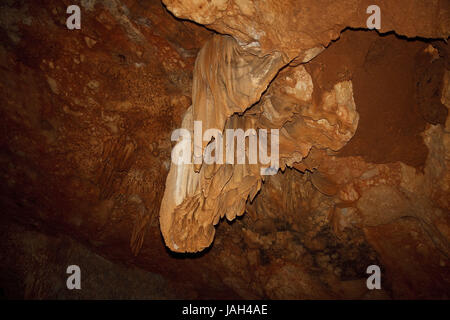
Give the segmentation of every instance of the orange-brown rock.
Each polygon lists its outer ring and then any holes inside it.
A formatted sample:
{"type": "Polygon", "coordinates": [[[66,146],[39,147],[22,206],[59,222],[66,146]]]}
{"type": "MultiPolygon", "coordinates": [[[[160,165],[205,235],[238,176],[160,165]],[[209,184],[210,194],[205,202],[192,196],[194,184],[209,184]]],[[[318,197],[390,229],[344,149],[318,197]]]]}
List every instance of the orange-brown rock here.
{"type": "MultiPolygon", "coordinates": [[[[291,67],[277,76],[259,103],[253,106],[281,66],[280,55],[266,56],[264,60],[238,48],[238,44],[229,37],[215,36],[199,53],[194,74],[193,105],[184,116],[182,127],[188,131],[193,140],[195,121],[200,122],[203,130],[217,129],[220,135],[230,129],[252,130],[259,140],[258,148],[261,148],[261,134],[256,132],[258,128],[280,130],[279,141],[280,160],[274,171],[302,160],[313,146],[338,151],[355,133],[359,117],[353,99],[352,82],[348,81],[336,83],[332,90],[324,93],[318,105],[314,105],[312,97],[313,87],[311,77],[303,66],[291,67]]],[[[229,164],[227,155],[212,164],[203,162],[205,147],[208,143],[221,144],[222,152],[227,153],[228,136],[219,141],[217,136],[214,141],[203,140],[200,150],[200,162],[196,164],[196,146],[182,138],[174,148],[174,153],[188,154],[189,163],[178,164],[172,161],[160,210],[160,226],[166,245],[172,250],[178,252],[193,252],[200,251],[209,246],[213,240],[215,231],[214,227],[225,215],[229,221],[244,213],[246,200],[252,201],[261,186],[264,164],[248,161],[252,155],[257,159],[256,149],[251,149],[250,138],[244,164],[237,163],[229,164]]],[[[238,152],[236,147],[230,152],[238,152]]]]}
{"type": "Polygon", "coordinates": [[[449,249],[450,229],[449,160],[450,54],[445,38],[449,36],[449,1],[378,1],[382,15],[381,33],[365,30],[369,1],[163,1],[108,0],[79,2],[82,14],[81,30],[68,30],[65,24],[68,1],[6,1],[0,3],[0,130],[0,260],[0,298],[55,299],[101,298],[262,299],[387,299],[447,299],[450,295],[449,249]],[[280,130],[280,173],[261,177],[261,165],[206,165],[188,168],[179,189],[172,183],[176,173],[171,160],[173,130],[182,127],[190,128],[193,113],[220,128],[267,128],[280,130]],[[67,264],[78,264],[82,270],[83,291],[65,290],[67,264]],[[367,266],[375,264],[382,268],[382,290],[367,290],[367,266]],[[175,213],[162,198],[175,196],[175,190],[182,190],[183,206],[175,213]],[[196,174],[203,190],[185,188],[196,174]],[[198,217],[188,205],[200,203],[204,216],[198,217]],[[158,215],[166,212],[168,218],[161,229],[158,215]],[[205,24],[209,29],[174,16],[205,24]],[[202,251],[197,253],[177,253],[172,251],[202,251]]]}
{"type": "MultiPolygon", "coordinates": [[[[265,54],[275,51],[282,52],[287,55],[287,61],[294,59],[305,62],[312,58],[332,41],[337,39],[342,31],[347,28],[367,28],[367,8],[375,3],[369,0],[345,0],[337,1],[329,0],[318,2],[314,0],[273,0],[261,2],[250,0],[204,0],[194,1],[172,0],[163,0],[169,10],[178,17],[195,21],[221,33],[233,36],[244,45],[261,54],[265,54]]],[[[450,34],[450,4],[445,1],[392,1],[387,0],[376,2],[382,12],[382,19],[380,32],[384,33],[394,31],[398,34],[409,37],[440,38],[447,38],[450,34]]]]}

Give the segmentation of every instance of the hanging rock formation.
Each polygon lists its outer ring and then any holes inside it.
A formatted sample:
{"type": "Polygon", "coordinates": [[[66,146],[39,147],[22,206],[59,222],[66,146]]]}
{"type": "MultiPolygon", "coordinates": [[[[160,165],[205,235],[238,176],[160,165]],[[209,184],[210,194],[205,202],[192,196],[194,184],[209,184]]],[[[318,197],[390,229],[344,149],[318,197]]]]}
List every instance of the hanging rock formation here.
{"type": "MultiPolygon", "coordinates": [[[[197,57],[194,75],[192,108],[184,116],[183,128],[188,129],[193,137],[194,121],[201,121],[205,131],[214,127],[223,133],[226,121],[233,115],[226,129],[279,129],[280,168],[284,170],[287,165],[302,170],[313,169],[302,161],[313,147],[337,152],[351,139],[357,128],[359,116],[354,101],[351,81],[339,82],[313,102],[314,85],[311,76],[299,62],[307,62],[322,51],[319,45],[325,46],[339,34],[339,20],[348,19],[346,26],[359,26],[353,16],[355,9],[366,4],[362,1],[356,5],[350,1],[330,5],[326,15],[339,7],[345,15],[340,17],[330,16],[334,30],[320,31],[328,26],[323,24],[306,38],[294,29],[308,30],[311,26],[301,28],[308,20],[305,13],[312,4],[308,1],[292,3],[284,2],[266,2],[262,4],[250,1],[202,1],[191,3],[167,0],[166,4],[172,12],[182,18],[189,18],[213,28],[223,33],[231,33],[238,41],[228,36],[214,36],[203,48],[197,57]],[[269,17],[278,12],[276,25],[269,17]],[[290,23],[302,21],[294,28],[290,23]],[[270,83],[269,90],[261,95],[270,83]],[[289,12],[289,18],[282,19],[289,12]],[[288,67],[277,74],[284,66],[288,67]],[[248,20],[254,16],[260,18],[248,20]]],[[[202,165],[203,151],[210,140],[203,140],[201,150],[190,144],[184,152],[193,154],[188,159],[195,164],[172,164],[167,181],[160,212],[160,224],[165,243],[172,250],[180,252],[193,252],[202,250],[211,244],[214,236],[214,227],[224,215],[230,220],[244,213],[247,200],[252,200],[261,187],[262,176],[254,165],[202,165]]],[[[432,33],[436,36],[448,33],[445,15],[440,15],[442,3],[436,2],[435,9],[422,23],[433,23],[432,33]],[[430,19],[437,18],[437,22],[430,19]]],[[[382,23],[386,31],[398,23],[394,20],[382,23]]],[[[395,11],[400,9],[400,5],[390,9],[395,11]]],[[[401,33],[410,31],[401,29],[401,33]]],[[[313,179],[317,180],[318,172],[313,179]]]]}

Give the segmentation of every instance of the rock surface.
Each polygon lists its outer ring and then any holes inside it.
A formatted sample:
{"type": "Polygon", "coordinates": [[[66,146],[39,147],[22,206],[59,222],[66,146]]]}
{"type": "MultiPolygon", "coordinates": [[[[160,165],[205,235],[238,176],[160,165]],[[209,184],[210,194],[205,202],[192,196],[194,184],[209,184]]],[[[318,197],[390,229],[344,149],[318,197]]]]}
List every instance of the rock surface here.
{"type": "MultiPolygon", "coordinates": [[[[199,298],[272,298],[338,298],[345,299],[416,298],[449,298],[450,156],[450,57],[447,43],[438,39],[449,37],[449,1],[377,1],[382,11],[382,33],[394,31],[393,35],[353,29],[365,28],[367,1],[236,1],[168,1],[137,1],[133,0],[81,1],[82,29],[66,30],[68,1],[6,1],[0,4],[1,129],[0,148],[2,263],[1,294],[7,298],[199,298]],[[201,165],[183,172],[200,175],[198,182],[209,190],[184,189],[183,198],[203,197],[204,210],[217,210],[198,219],[186,205],[180,213],[192,220],[185,224],[176,214],[161,230],[158,217],[167,182],[171,186],[171,132],[183,125],[190,129],[189,115],[205,116],[220,128],[249,128],[255,125],[280,130],[280,174],[261,177],[260,166],[201,165]],[[83,292],[67,291],[64,286],[68,264],[78,264],[86,276],[83,292]],[[366,288],[366,267],[374,263],[382,268],[382,290],[371,291],[366,288]],[[243,69],[226,76],[226,56],[243,69]],[[211,44],[229,48],[222,52],[204,49],[205,56],[198,53],[211,44]],[[166,239],[183,236],[190,241],[177,241],[178,250],[166,239]],[[210,28],[175,18],[166,8],[177,17],[191,19],[210,28]],[[198,239],[193,237],[202,225],[207,231],[198,239]],[[190,254],[174,253],[169,249],[181,251],[204,251],[190,254]],[[231,91],[222,90],[236,82],[240,84],[231,91]],[[259,71],[262,61],[272,68],[259,71]],[[222,216],[232,221],[218,223],[222,216]]],[[[173,214],[173,207],[160,213],[173,214]]]]}
{"type": "MultiPolygon", "coordinates": [[[[168,9],[178,17],[195,21],[221,33],[233,36],[244,45],[261,54],[265,54],[275,51],[286,53],[286,62],[294,59],[305,62],[314,57],[323,47],[327,47],[332,40],[336,40],[345,28],[367,28],[367,8],[374,3],[369,0],[344,0],[340,1],[326,0],[319,3],[315,0],[286,0],[282,1],[272,0],[262,2],[249,0],[202,0],[194,1],[172,0],[163,0],[168,9]]],[[[410,37],[437,38],[447,38],[450,34],[450,4],[446,1],[390,1],[376,1],[382,13],[382,20],[380,32],[385,33],[393,30],[399,35],[410,37]]]]}
{"type": "MultiPolygon", "coordinates": [[[[267,86],[277,70],[270,61],[280,61],[277,56],[264,58],[269,62],[253,62],[257,57],[253,57],[252,63],[259,66],[255,72],[244,72],[258,81],[233,74],[252,67],[243,67],[238,64],[229,63],[230,59],[221,54],[228,51],[228,42],[216,36],[202,50],[197,58],[193,92],[194,97],[204,97],[194,99],[192,109],[188,110],[183,119],[183,127],[191,132],[190,137],[194,136],[194,121],[200,121],[205,130],[214,129],[223,132],[240,129],[246,134],[253,129],[261,149],[261,133],[255,132],[258,128],[279,130],[279,142],[280,158],[276,164],[276,172],[280,166],[283,171],[287,165],[300,164],[302,159],[307,156],[312,147],[337,151],[345,145],[355,133],[359,117],[355,106],[351,81],[337,82],[330,91],[324,92],[320,100],[314,105],[312,97],[313,87],[311,77],[303,66],[291,67],[280,73],[273,81],[270,87],[257,104],[252,106],[267,86]],[[214,77],[199,70],[211,70],[211,66],[220,65],[225,69],[221,72],[212,71],[214,77]],[[204,54],[214,49],[218,54],[211,63],[211,57],[214,53],[204,54]],[[247,84],[235,83],[237,78],[247,84]],[[229,103],[242,109],[228,107],[229,103]],[[248,101],[250,94],[255,94],[254,98],[248,101]],[[230,116],[239,112],[244,115],[230,116]],[[231,77],[223,80],[221,75],[231,77]],[[247,97],[243,102],[241,97],[247,97]],[[265,76],[271,72],[272,76],[265,76]]],[[[191,164],[180,164],[172,163],[166,183],[165,194],[161,204],[160,217],[161,230],[167,246],[172,250],[178,252],[194,252],[202,250],[210,245],[214,236],[214,225],[225,216],[230,221],[244,213],[247,199],[252,201],[261,186],[266,166],[261,163],[261,158],[249,162],[250,152],[256,153],[256,141],[254,150],[249,149],[242,164],[229,161],[228,137],[223,137],[210,142],[216,144],[222,144],[223,159],[212,164],[208,164],[203,152],[200,153],[201,160],[197,166],[201,168],[197,174],[195,161],[196,153],[195,147],[182,138],[174,149],[182,148],[191,164]]],[[[247,53],[233,50],[238,58],[241,54],[245,57],[247,53]]],[[[203,139],[203,143],[199,148],[203,150],[208,141],[203,139]]],[[[237,147],[231,150],[233,161],[237,147]]]]}

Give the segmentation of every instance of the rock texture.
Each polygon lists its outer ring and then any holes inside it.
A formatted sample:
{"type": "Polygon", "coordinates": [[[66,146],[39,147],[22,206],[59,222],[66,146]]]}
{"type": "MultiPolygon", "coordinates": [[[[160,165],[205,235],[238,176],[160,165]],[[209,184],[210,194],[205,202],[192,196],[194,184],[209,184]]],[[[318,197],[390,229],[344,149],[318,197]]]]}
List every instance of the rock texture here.
{"type": "MultiPolygon", "coordinates": [[[[229,60],[220,53],[227,51],[227,40],[221,40],[217,35],[202,49],[196,62],[196,71],[194,77],[193,97],[201,97],[194,99],[192,109],[185,114],[183,128],[188,129],[193,137],[194,121],[200,121],[206,129],[216,128],[221,132],[230,129],[240,129],[246,132],[250,129],[280,129],[279,139],[280,161],[278,165],[283,171],[287,165],[300,164],[302,159],[307,156],[312,146],[323,149],[338,150],[352,137],[356,130],[359,117],[355,106],[351,81],[337,82],[330,91],[324,92],[318,104],[314,104],[312,97],[313,87],[311,77],[303,66],[290,67],[279,74],[259,102],[252,106],[276,72],[271,63],[254,63],[259,66],[255,73],[243,72],[262,82],[233,75],[244,68],[229,63],[229,60]],[[213,68],[213,77],[207,77],[201,70],[211,70],[211,60],[206,53],[212,50],[217,53],[213,65],[222,65],[225,70],[219,74],[213,68]],[[225,101],[241,107],[230,111],[225,101]],[[241,96],[249,97],[251,93],[255,95],[254,99],[242,101],[241,96]],[[234,84],[235,79],[243,80],[247,85],[234,84]],[[226,119],[237,112],[244,113],[230,118],[225,126],[226,119]],[[230,76],[224,81],[220,80],[222,76],[230,76]],[[271,77],[265,74],[269,72],[273,73],[271,77]],[[223,85],[218,87],[217,81],[223,85]],[[232,90],[239,87],[237,92],[232,90]],[[211,93],[218,90],[216,95],[211,93]]],[[[177,252],[193,252],[202,250],[211,244],[214,234],[214,225],[225,216],[230,221],[244,213],[247,199],[252,200],[261,187],[262,180],[261,171],[265,166],[259,163],[251,164],[247,153],[245,163],[203,164],[199,172],[195,172],[195,148],[181,140],[175,148],[181,148],[181,144],[185,144],[184,152],[190,152],[189,159],[193,164],[172,164],[167,180],[165,194],[162,202],[160,214],[161,229],[167,246],[177,252]]],[[[269,56],[265,59],[280,60],[275,57],[269,56]]],[[[226,149],[225,137],[222,149],[226,149]]]]}
{"type": "Polygon", "coordinates": [[[0,95],[1,259],[0,295],[4,297],[39,299],[114,298],[251,299],[314,298],[323,299],[448,298],[450,294],[449,225],[450,58],[448,46],[449,16],[449,1],[377,1],[382,11],[382,33],[354,29],[365,28],[367,1],[169,1],[139,1],[129,0],[81,1],[82,30],[66,30],[68,1],[4,1],[0,3],[0,95]],[[265,165],[195,165],[175,170],[171,160],[173,130],[182,127],[192,130],[193,121],[200,118],[210,126],[225,129],[269,128],[279,130],[281,171],[274,175],[260,175],[265,165]],[[65,290],[67,265],[78,264],[84,275],[81,292],[65,290]],[[366,268],[375,263],[382,269],[382,290],[368,290],[366,268]],[[206,25],[209,29],[174,16],[206,25]]]}

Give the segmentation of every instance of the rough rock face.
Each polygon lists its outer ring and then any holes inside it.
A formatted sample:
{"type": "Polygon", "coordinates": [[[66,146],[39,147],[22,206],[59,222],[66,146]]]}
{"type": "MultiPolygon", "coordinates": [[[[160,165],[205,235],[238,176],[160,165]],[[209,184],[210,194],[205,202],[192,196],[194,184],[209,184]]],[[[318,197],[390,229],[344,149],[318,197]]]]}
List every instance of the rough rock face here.
{"type": "MultiPolygon", "coordinates": [[[[68,1],[7,1],[0,4],[1,130],[0,146],[1,206],[1,296],[33,298],[320,298],[374,299],[385,298],[448,298],[450,294],[449,246],[450,232],[450,117],[450,55],[446,40],[450,29],[449,1],[376,1],[382,10],[382,33],[351,29],[366,27],[368,1],[162,1],[111,0],[105,1],[81,1],[82,30],[67,30],[65,23],[68,1]],[[206,128],[233,129],[265,128],[279,130],[280,171],[275,175],[260,175],[266,164],[203,164],[174,166],[170,154],[178,145],[170,142],[173,130],[181,127],[191,130],[199,118],[206,128]],[[78,263],[86,276],[81,292],[65,291],[66,266],[78,263]],[[374,263],[382,269],[382,290],[368,290],[366,268],[374,263]],[[190,19],[210,29],[174,17],[169,11],[179,18],[190,19]]],[[[211,141],[206,140],[201,148],[210,151],[211,141]]]]}
{"type": "MultiPolygon", "coordinates": [[[[194,136],[194,123],[199,120],[206,129],[215,128],[222,133],[227,118],[238,112],[242,117],[231,122],[227,129],[271,128],[280,130],[280,166],[283,171],[286,165],[302,170],[317,169],[302,162],[308,155],[312,147],[338,151],[351,139],[356,130],[359,118],[353,98],[352,81],[335,82],[331,91],[316,90],[317,99],[313,102],[314,83],[312,78],[303,65],[289,66],[279,73],[263,96],[259,98],[277,71],[283,66],[280,52],[289,56],[291,51],[313,50],[315,45],[305,40],[299,43],[307,47],[299,48],[289,37],[290,26],[282,23],[274,26],[263,19],[259,28],[264,28],[263,34],[282,31],[282,42],[276,43],[268,55],[259,57],[253,48],[259,47],[259,37],[251,39],[257,43],[250,48],[238,43],[228,36],[216,36],[204,46],[197,57],[194,77],[192,110],[185,114],[183,126],[194,136]]],[[[211,140],[203,139],[198,155],[196,146],[181,140],[174,149],[180,149],[185,145],[183,152],[192,164],[176,164],[172,166],[168,177],[160,214],[161,229],[167,246],[177,252],[195,252],[205,248],[211,244],[214,234],[214,226],[225,215],[229,221],[244,213],[246,200],[252,201],[261,184],[258,167],[243,164],[231,165],[207,165],[201,170],[203,151],[211,140]]],[[[274,8],[248,1],[235,4],[225,1],[216,1],[185,3],[167,1],[168,6],[177,16],[190,18],[223,32],[223,24],[233,24],[233,35],[239,39],[239,27],[245,27],[248,32],[256,27],[231,18],[243,10],[244,20],[247,14],[255,14],[255,8],[275,12],[274,8]],[[226,11],[227,15],[220,14],[226,11]]],[[[293,3],[289,6],[303,10],[309,4],[293,3]]],[[[438,28],[437,33],[441,36],[447,34],[446,30],[438,28]]],[[[287,21],[297,21],[295,15],[287,21]]],[[[376,200],[367,206],[375,206],[376,200]]],[[[436,13],[440,8],[436,2],[436,13]]],[[[292,54],[286,61],[292,60],[292,54]]],[[[399,214],[399,208],[393,208],[399,214]]],[[[279,7],[272,2],[273,7],[279,7]]],[[[280,6],[288,4],[283,2],[280,6]]]]}
{"type": "MultiPolygon", "coordinates": [[[[302,225],[294,227],[297,219],[285,217],[290,211],[305,210],[326,218],[336,235],[356,226],[366,234],[358,241],[367,241],[375,227],[410,218],[418,225],[441,257],[440,265],[444,267],[450,250],[447,232],[436,225],[448,224],[448,203],[435,204],[431,193],[438,194],[440,198],[448,198],[447,186],[435,187],[435,177],[430,173],[435,167],[433,146],[427,144],[428,130],[422,134],[429,151],[427,156],[391,166],[381,165],[372,166],[361,158],[347,157],[358,153],[353,146],[344,149],[338,158],[332,154],[345,146],[357,129],[359,116],[353,97],[353,86],[350,80],[332,83],[332,76],[325,75],[328,81],[324,83],[324,70],[316,70],[314,63],[307,70],[300,64],[289,65],[277,75],[257,104],[241,102],[241,107],[234,110],[241,115],[233,115],[227,128],[275,128],[280,130],[280,168],[285,171],[287,165],[306,173],[306,180],[322,199],[302,206],[296,196],[306,194],[304,198],[314,199],[313,193],[305,191],[303,184],[294,189],[291,175],[286,173],[266,182],[263,188],[273,188],[271,193],[263,192],[247,210],[252,212],[256,221],[266,220],[264,230],[254,231],[247,225],[244,231],[249,240],[267,250],[277,248],[276,239],[260,235],[266,230],[272,230],[282,211],[283,219],[297,232],[302,229],[302,225]],[[423,173],[410,175],[414,170],[408,164],[421,168],[423,173]],[[429,191],[411,186],[416,179],[423,181],[419,185],[429,191]],[[289,190],[281,199],[274,195],[289,190]]],[[[182,165],[172,164],[160,213],[161,226],[166,245],[172,250],[181,252],[202,250],[212,242],[215,226],[224,215],[229,221],[244,213],[246,200],[252,201],[262,184],[258,168],[244,164],[226,165],[205,165],[196,173],[201,165],[182,165]],[[174,199],[173,194],[183,196],[174,199]]],[[[289,23],[308,20],[298,18],[308,3],[263,3],[223,1],[193,2],[165,1],[170,11],[181,17],[192,19],[222,33],[231,34],[240,42],[242,55],[253,54],[268,58],[264,53],[283,54],[285,63],[302,56],[304,62],[311,60],[303,58],[310,52],[320,53],[318,44],[301,37],[302,33],[291,33],[294,29],[289,23]],[[289,11],[289,18],[273,24],[267,20],[270,14],[261,15],[259,10],[272,13],[285,5],[291,9],[278,12],[281,17],[289,11]]],[[[194,76],[193,97],[212,95],[211,88],[216,87],[221,99],[211,99],[211,106],[201,113],[187,112],[183,126],[192,131],[194,121],[201,120],[210,129],[214,123],[223,132],[224,115],[232,115],[220,102],[228,100],[236,101],[232,81],[221,81],[224,85],[218,88],[215,84],[224,75],[220,74],[210,79],[197,72],[194,76]]],[[[433,13],[420,21],[435,25],[435,37],[448,36],[447,15],[440,15],[448,9],[436,1],[433,13]]],[[[422,108],[416,121],[422,130],[426,129],[422,118],[433,124],[441,122],[434,114],[449,115],[438,101],[431,106],[422,108]]],[[[419,87],[416,92],[408,91],[421,107],[430,102],[432,96],[420,87],[424,67],[418,66],[414,77],[419,87]]],[[[305,290],[295,286],[296,279],[282,277],[274,282],[285,289],[283,297],[299,297],[305,290]]],[[[434,47],[413,48],[414,59],[425,59],[427,64],[434,63],[437,52],[434,47]]],[[[379,67],[380,54],[372,47],[367,49],[363,63],[366,68],[379,67]]],[[[214,65],[221,64],[226,68],[234,68],[221,54],[227,48],[206,44],[204,51],[217,50],[214,65]]],[[[349,295],[342,286],[332,283],[337,279],[326,279],[325,283],[344,292],[332,292],[329,296],[349,295]]],[[[197,71],[201,68],[207,70],[210,63],[201,53],[196,61],[197,71]]],[[[440,278],[431,285],[439,294],[447,294],[447,285],[441,286],[440,278]]],[[[356,70],[349,66],[340,76],[341,80],[351,79],[356,70]]],[[[439,70],[441,79],[434,91],[442,89],[444,101],[446,76],[439,70]]],[[[324,266],[340,277],[342,271],[327,260],[324,266]]],[[[191,144],[184,149],[192,161],[196,156],[191,144]]],[[[441,158],[440,172],[448,172],[446,160],[441,158]]],[[[192,110],[206,109],[194,98],[192,110]]],[[[329,31],[326,40],[322,34],[322,44],[328,45],[333,36],[329,31]]],[[[384,24],[385,28],[395,28],[396,18],[384,24]]],[[[311,249],[326,249],[316,242],[312,241],[311,249]]],[[[322,24],[315,35],[320,40],[321,29],[327,27],[322,24]]],[[[340,4],[346,13],[353,12],[346,7],[349,3],[340,4]]],[[[253,88],[256,94],[262,91],[257,82],[253,88]]],[[[382,121],[396,121],[383,115],[382,121]]],[[[361,27],[349,21],[346,26],[361,27]]],[[[398,33],[409,32],[400,27],[398,33]]],[[[438,144],[443,144],[446,138],[442,138],[438,144]]],[[[310,284],[318,289],[322,285],[310,284]]],[[[304,24],[302,30],[310,30],[304,24]]],[[[225,76],[232,73],[226,69],[225,76]]],[[[278,292],[268,296],[277,297],[278,292]]],[[[323,292],[315,295],[327,295],[323,292]]]]}
{"type": "MultiPolygon", "coordinates": [[[[288,61],[294,59],[305,62],[312,58],[332,41],[338,38],[341,31],[347,28],[366,28],[366,9],[374,3],[369,0],[345,0],[339,1],[327,0],[318,2],[314,0],[272,0],[263,2],[248,0],[200,0],[194,1],[172,0],[163,0],[169,10],[178,17],[195,21],[221,33],[231,35],[241,42],[243,46],[248,46],[254,51],[263,54],[275,51],[284,52],[288,61]]],[[[448,36],[450,32],[450,4],[443,0],[425,1],[392,1],[387,0],[375,2],[384,13],[380,32],[394,31],[398,34],[410,37],[439,38],[448,36]]]]}

